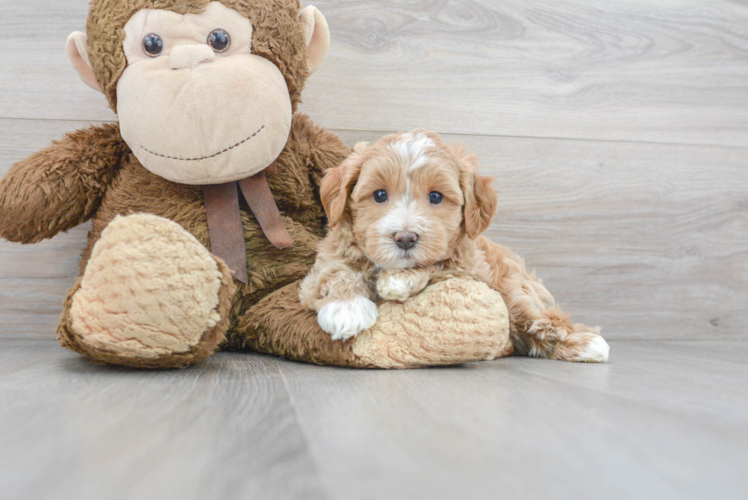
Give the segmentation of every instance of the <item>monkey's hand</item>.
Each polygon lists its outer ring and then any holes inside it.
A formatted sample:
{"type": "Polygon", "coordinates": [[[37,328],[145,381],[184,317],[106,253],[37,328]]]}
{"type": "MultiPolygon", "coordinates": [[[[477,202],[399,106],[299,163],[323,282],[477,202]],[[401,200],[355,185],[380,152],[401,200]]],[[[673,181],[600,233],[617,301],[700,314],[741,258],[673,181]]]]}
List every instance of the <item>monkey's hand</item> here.
{"type": "Polygon", "coordinates": [[[377,293],[382,299],[403,302],[412,296],[423,290],[429,282],[432,272],[430,268],[418,268],[416,269],[400,269],[384,271],[379,277],[377,281],[377,293]]]}
{"type": "Polygon", "coordinates": [[[120,136],[118,124],[98,125],[67,134],[63,139],[15,164],[0,182],[0,236],[10,241],[25,243],[34,243],[76,226],[89,219],[98,207],[106,189],[113,179],[129,149],[120,136]]]}

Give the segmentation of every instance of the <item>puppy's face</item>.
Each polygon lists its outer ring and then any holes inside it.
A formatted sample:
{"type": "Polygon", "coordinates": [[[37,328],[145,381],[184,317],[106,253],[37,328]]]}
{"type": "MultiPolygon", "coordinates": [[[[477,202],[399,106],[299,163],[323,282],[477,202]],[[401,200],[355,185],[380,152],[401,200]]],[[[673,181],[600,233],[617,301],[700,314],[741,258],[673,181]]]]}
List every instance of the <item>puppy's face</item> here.
{"type": "Polygon", "coordinates": [[[478,176],[475,157],[469,154],[460,146],[448,146],[434,133],[422,130],[387,137],[370,146],[358,145],[355,152],[339,167],[330,171],[323,182],[321,191],[331,228],[338,224],[347,224],[359,246],[372,261],[383,269],[391,269],[426,266],[449,258],[460,240],[466,235],[473,238],[485,230],[493,215],[496,205],[496,196],[489,186],[490,180],[478,176]]]}

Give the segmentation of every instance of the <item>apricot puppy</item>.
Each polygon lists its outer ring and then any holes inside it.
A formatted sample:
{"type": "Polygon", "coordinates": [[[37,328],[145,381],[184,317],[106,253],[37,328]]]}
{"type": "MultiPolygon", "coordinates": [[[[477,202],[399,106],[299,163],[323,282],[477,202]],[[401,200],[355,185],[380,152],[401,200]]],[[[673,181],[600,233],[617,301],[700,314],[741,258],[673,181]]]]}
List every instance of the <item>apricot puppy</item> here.
{"type": "Polygon", "coordinates": [[[490,179],[479,175],[476,158],[460,143],[447,145],[433,132],[420,129],[412,132],[390,135],[371,145],[361,142],[341,165],[328,171],[321,184],[321,198],[329,220],[329,233],[321,243],[314,267],[302,283],[300,298],[303,305],[317,312],[319,325],[335,339],[347,339],[374,325],[377,318],[376,300],[405,300],[424,289],[429,283],[459,275],[467,275],[484,282],[502,294],[510,314],[512,340],[517,353],[573,361],[607,362],[609,349],[597,329],[571,323],[569,316],[555,306],[554,299],[532,272],[528,274],[523,260],[504,247],[480,236],[488,227],[496,210],[497,198],[490,179]]]}

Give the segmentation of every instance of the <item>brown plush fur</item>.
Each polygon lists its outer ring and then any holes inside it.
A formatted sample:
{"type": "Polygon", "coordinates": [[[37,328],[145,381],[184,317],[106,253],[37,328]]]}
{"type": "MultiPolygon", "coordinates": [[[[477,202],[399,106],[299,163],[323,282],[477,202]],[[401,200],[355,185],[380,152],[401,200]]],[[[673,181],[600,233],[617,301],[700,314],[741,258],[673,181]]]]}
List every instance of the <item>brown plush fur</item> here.
{"type": "Polygon", "coordinates": [[[123,142],[117,125],[103,125],[80,130],[70,134],[12,167],[0,183],[0,236],[10,241],[25,243],[34,243],[53,236],[59,232],[68,230],[91,218],[99,207],[104,194],[130,153],[127,145],[123,142]]]}
{"type": "Polygon", "coordinates": [[[258,304],[251,308],[239,319],[236,330],[239,335],[235,334],[228,347],[233,350],[251,349],[255,351],[278,355],[289,359],[305,361],[323,365],[328,364],[352,367],[371,367],[353,354],[351,347],[352,342],[342,342],[334,341],[318,327],[315,316],[301,306],[298,300],[300,282],[296,281],[262,300],[258,304]]]}

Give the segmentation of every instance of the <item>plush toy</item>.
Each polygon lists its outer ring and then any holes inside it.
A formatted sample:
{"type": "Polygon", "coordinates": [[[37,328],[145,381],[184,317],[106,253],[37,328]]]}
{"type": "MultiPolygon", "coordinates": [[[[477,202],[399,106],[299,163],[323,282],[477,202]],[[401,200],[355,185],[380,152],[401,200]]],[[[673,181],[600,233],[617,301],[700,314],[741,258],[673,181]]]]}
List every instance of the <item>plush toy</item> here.
{"type": "Polygon", "coordinates": [[[301,10],[296,0],[92,0],[86,33],[74,32],[67,41],[68,57],[84,82],[105,95],[120,122],[78,130],[13,166],[0,183],[0,236],[13,242],[34,243],[92,219],[92,230],[81,259],[81,276],[67,295],[57,333],[59,343],[95,361],[144,368],[180,367],[198,362],[218,350],[252,350],[314,363],[356,367],[412,367],[499,358],[518,348],[521,353],[563,358],[558,350],[536,352],[515,338],[519,329],[537,336],[574,337],[568,317],[554,315],[551,305],[542,301],[535,324],[512,323],[500,293],[468,277],[441,280],[403,303],[383,302],[376,326],[346,341],[334,340],[318,326],[315,314],[299,305],[299,284],[313,265],[317,247],[327,229],[318,187],[325,172],[341,164],[351,152],[339,139],[296,112],[307,77],[321,65],[330,43],[326,19],[313,6],[301,10]]]}
{"type": "Polygon", "coordinates": [[[83,81],[104,94],[120,123],[79,129],[12,167],[0,184],[0,235],[11,242],[34,243],[93,219],[93,227],[81,259],[81,276],[67,296],[57,333],[59,343],[96,361],[136,367],[159,368],[183,366],[198,362],[218,349],[259,351],[314,363],[359,367],[408,367],[496,358],[511,352],[507,311],[498,293],[470,279],[453,279],[435,285],[404,304],[383,304],[377,326],[346,342],[334,340],[318,327],[315,315],[299,306],[299,283],[312,266],[319,241],[324,236],[326,220],[318,192],[323,172],[340,164],[351,152],[339,139],[296,111],[307,76],[321,65],[330,43],[326,19],[313,6],[300,10],[296,0],[92,0],[86,33],[74,32],[67,41],[67,53],[83,81]]]}

